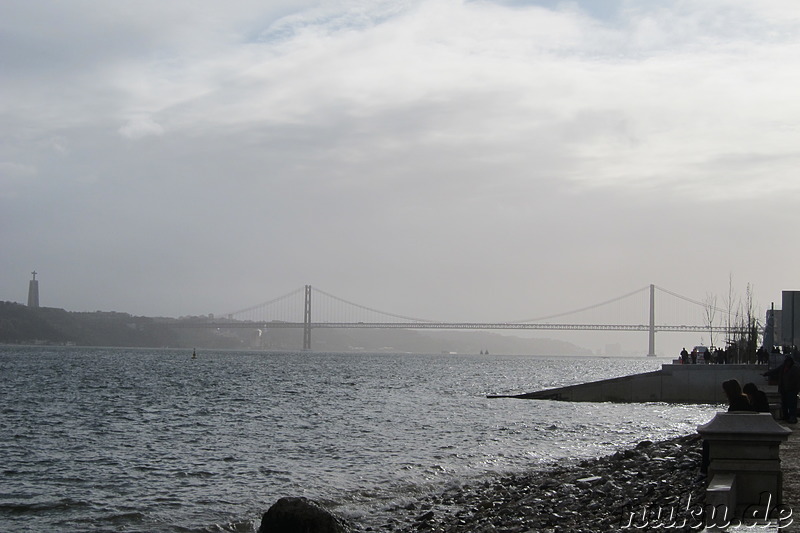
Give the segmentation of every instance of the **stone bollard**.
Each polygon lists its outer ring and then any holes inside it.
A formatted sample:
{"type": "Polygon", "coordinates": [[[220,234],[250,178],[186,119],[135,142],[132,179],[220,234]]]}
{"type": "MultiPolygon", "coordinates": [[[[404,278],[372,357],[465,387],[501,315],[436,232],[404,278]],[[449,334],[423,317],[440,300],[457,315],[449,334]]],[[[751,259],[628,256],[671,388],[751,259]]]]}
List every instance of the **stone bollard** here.
{"type": "Polygon", "coordinates": [[[778,424],[769,413],[727,412],[716,414],[712,420],[696,429],[704,441],[708,442],[710,463],[708,469],[709,485],[706,504],[712,506],[725,505],[729,518],[742,516],[745,511],[749,516],[761,509],[767,515],[782,503],[782,477],[779,454],[780,444],[788,439],[791,430],[778,424]],[[724,487],[729,487],[727,494],[724,487]]]}

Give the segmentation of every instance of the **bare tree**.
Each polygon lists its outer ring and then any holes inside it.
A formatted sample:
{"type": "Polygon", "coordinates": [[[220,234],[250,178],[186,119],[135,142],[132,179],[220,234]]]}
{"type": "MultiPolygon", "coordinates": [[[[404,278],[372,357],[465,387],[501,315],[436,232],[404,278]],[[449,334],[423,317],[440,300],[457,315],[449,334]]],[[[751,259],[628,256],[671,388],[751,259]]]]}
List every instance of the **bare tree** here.
{"type": "Polygon", "coordinates": [[[760,335],[757,314],[755,309],[752,284],[748,283],[745,290],[744,300],[734,296],[731,283],[729,287],[729,297],[726,303],[727,309],[727,320],[726,329],[728,330],[729,360],[736,363],[748,363],[753,362],[757,350],[760,335]]]}
{"type": "Polygon", "coordinates": [[[704,311],[705,325],[709,326],[710,343],[710,347],[714,347],[713,332],[713,327],[717,309],[716,305],[717,301],[717,296],[707,292],[704,302],[704,311]]]}
{"type": "Polygon", "coordinates": [[[743,346],[746,358],[746,362],[754,362],[754,358],[758,347],[759,337],[759,325],[753,299],[753,289],[749,282],[746,287],[745,304],[745,311],[743,315],[745,322],[742,332],[743,339],[743,346]]]}
{"type": "Polygon", "coordinates": [[[734,295],[732,275],[733,274],[729,273],[729,284],[727,297],[725,302],[726,314],[725,320],[726,332],[726,343],[729,349],[735,345],[735,340],[734,327],[735,323],[734,310],[737,304],[736,299],[734,295]]]}
{"type": "MultiPolygon", "coordinates": [[[[727,297],[725,302],[727,339],[730,362],[743,363],[751,362],[754,358],[757,350],[760,337],[758,316],[755,308],[753,288],[749,282],[746,286],[744,300],[734,294],[732,275],[729,274],[729,285],[727,297]]],[[[709,299],[707,295],[706,307],[709,308],[709,299]]]]}

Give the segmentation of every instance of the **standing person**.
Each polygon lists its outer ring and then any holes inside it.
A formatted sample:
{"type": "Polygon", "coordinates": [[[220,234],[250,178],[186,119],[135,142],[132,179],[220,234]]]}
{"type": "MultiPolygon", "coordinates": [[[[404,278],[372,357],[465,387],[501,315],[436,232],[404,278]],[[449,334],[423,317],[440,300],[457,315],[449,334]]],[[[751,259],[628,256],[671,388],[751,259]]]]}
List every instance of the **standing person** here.
{"type": "Polygon", "coordinates": [[[762,375],[778,379],[778,389],[781,400],[781,411],[783,419],[788,423],[793,424],[797,423],[797,395],[800,390],[800,368],[798,368],[792,356],[788,355],[781,366],[775,368],[762,375]]]}
{"type": "Polygon", "coordinates": [[[768,399],[765,392],[758,389],[758,387],[753,383],[746,383],[742,389],[744,393],[748,398],[753,410],[760,413],[770,413],[770,407],[768,399]]]}
{"type": "Polygon", "coordinates": [[[685,347],[684,347],[680,353],[681,361],[682,364],[688,364],[688,359],[689,355],[685,347]]]}

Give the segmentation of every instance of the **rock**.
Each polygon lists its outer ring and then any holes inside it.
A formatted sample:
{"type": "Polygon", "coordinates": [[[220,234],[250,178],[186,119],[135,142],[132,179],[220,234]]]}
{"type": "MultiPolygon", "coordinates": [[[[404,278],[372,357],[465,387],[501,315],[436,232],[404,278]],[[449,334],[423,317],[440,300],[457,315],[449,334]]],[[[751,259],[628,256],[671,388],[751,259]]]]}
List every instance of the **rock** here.
{"type": "Polygon", "coordinates": [[[548,477],[539,485],[540,490],[541,489],[545,489],[557,487],[561,484],[561,481],[548,477]]]}
{"type": "Polygon", "coordinates": [[[643,509],[686,509],[689,496],[692,502],[702,502],[705,484],[694,482],[694,471],[699,468],[701,439],[692,436],[661,442],[644,441],[635,449],[622,450],[609,456],[536,471],[525,472],[474,485],[464,485],[447,494],[447,500],[435,495],[417,505],[417,512],[407,515],[395,525],[394,533],[528,533],[532,532],[589,533],[604,531],[618,531],[626,524],[633,512],[641,513],[643,509]]]}
{"type": "Polygon", "coordinates": [[[303,497],[284,497],[273,504],[263,516],[258,533],[349,533],[353,530],[348,523],[313,501],[303,497]]]}

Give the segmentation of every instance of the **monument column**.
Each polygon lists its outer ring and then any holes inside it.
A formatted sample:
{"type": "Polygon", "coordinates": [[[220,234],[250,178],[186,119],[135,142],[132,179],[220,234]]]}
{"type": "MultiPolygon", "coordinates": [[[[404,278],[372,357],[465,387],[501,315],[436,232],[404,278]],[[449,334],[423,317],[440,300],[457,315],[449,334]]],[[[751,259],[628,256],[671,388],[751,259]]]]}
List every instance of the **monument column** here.
{"type": "Polygon", "coordinates": [[[39,295],[38,282],[36,279],[37,271],[32,272],[33,279],[29,282],[28,301],[27,303],[28,307],[39,308],[39,295]]]}

